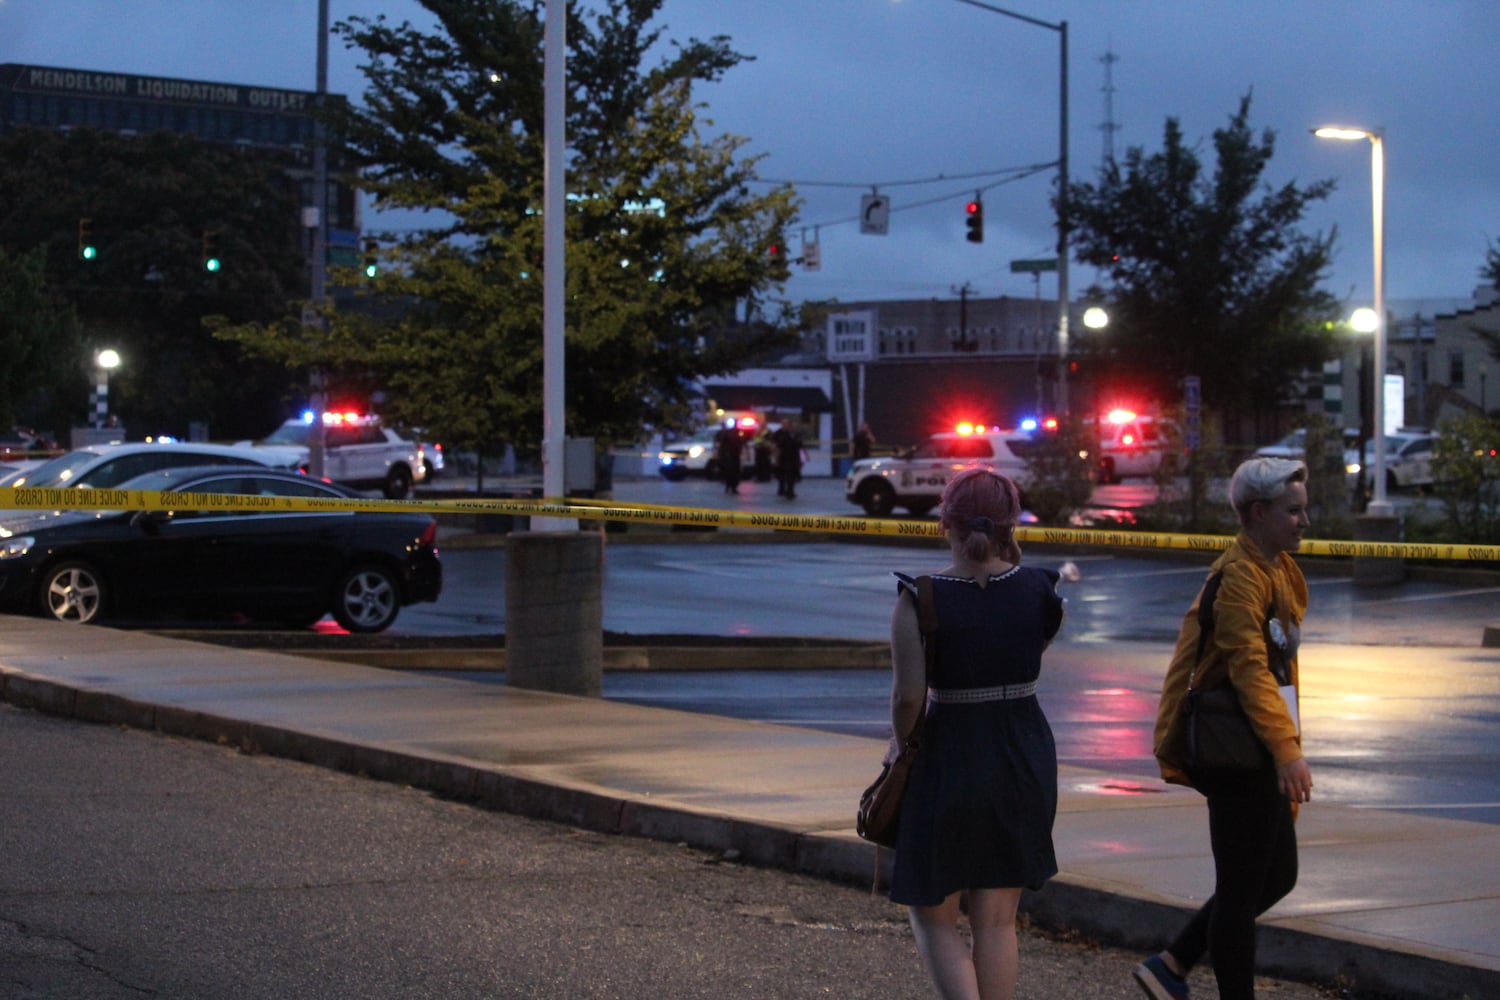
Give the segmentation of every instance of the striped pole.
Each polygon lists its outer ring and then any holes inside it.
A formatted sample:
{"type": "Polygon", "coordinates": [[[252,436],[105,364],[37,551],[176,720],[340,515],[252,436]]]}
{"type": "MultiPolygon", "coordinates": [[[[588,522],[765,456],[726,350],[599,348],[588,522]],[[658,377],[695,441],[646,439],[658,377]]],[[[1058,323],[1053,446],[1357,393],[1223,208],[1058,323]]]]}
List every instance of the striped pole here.
{"type": "Polygon", "coordinates": [[[96,429],[102,429],[105,425],[108,412],[108,369],[99,366],[96,370],[96,385],[93,397],[94,409],[94,425],[96,429]]]}

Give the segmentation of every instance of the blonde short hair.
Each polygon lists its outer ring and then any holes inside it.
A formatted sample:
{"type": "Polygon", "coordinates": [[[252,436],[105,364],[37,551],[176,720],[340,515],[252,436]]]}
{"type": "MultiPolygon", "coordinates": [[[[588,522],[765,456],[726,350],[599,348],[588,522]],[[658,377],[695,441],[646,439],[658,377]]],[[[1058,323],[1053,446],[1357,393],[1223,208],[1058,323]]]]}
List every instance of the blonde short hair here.
{"type": "Polygon", "coordinates": [[[1299,460],[1282,458],[1256,457],[1245,461],[1234,472],[1229,485],[1229,496],[1232,507],[1243,521],[1247,517],[1250,506],[1257,501],[1274,501],[1285,493],[1289,484],[1295,482],[1306,482],[1308,473],[1306,464],[1299,460]]]}

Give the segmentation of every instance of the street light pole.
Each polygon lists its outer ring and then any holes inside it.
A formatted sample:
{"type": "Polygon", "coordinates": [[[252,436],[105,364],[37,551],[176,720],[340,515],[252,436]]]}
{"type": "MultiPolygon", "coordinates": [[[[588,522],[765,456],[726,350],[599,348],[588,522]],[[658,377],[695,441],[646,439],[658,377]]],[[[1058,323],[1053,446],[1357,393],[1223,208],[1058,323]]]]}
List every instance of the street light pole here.
{"type": "MultiPolygon", "coordinates": [[[[313,211],[317,220],[311,228],[311,253],[310,294],[312,309],[309,315],[314,327],[321,332],[326,321],[322,311],[326,295],[326,262],[328,231],[328,192],[327,135],[322,115],[325,109],[328,84],[328,68],[329,0],[319,0],[315,79],[317,115],[314,120],[313,163],[313,211]]],[[[317,365],[309,373],[310,404],[314,414],[308,440],[310,475],[321,478],[325,472],[326,435],[324,422],[325,396],[325,375],[317,365]]]]}
{"type": "Polygon", "coordinates": [[[1346,140],[1368,139],[1371,143],[1372,209],[1375,320],[1372,357],[1373,365],[1373,391],[1372,410],[1374,429],[1372,498],[1366,512],[1372,516],[1387,517],[1394,515],[1394,508],[1387,498],[1385,431],[1385,383],[1387,331],[1385,296],[1384,175],[1383,128],[1368,129],[1339,127],[1324,127],[1313,130],[1316,137],[1346,140]]]}
{"type": "Polygon", "coordinates": [[[1058,297],[1057,346],[1058,354],[1056,402],[1061,413],[1068,414],[1067,358],[1069,343],[1069,264],[1067,218],[1067,192],[1069,180],[1068,109],[1068,25],[1066,21],[1051,23],[977,0],[956,0],[961,3],[1053,31],[1058,32],[1060,49],[1059,92],[1059,139],[1057,211],[1057,275],[1058,297]]]}
{"type": "Polygon", "coordinates": [[[106,425],[109,411],[108,396],[109,372],[120,365],[120,357],[117,351],[107,348],[96,353],[95,360],[94,429],[103,429],[106,425]]]}

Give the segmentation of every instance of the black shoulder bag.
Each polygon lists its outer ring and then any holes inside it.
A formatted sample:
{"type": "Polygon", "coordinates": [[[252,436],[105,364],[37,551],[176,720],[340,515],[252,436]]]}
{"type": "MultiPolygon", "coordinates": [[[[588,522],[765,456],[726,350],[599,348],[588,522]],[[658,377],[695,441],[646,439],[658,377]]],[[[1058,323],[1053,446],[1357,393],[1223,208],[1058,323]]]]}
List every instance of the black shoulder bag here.
{"type": "MultiPolygon", "coordinates": [[[[1213,607],[1222,578],[1222,569],[1207,580],[1199,604],[1198,619],[1200,631],[1195,662],[1182,708],[1186,716],[1187,750],[1187,768],[1189,772],[1249,772],[1263,769],[1272,761],[1269,751],[1256,733],[1238,698],[1232,682],[1209,690],[1196,689],[1194,684],[1213,625],[1213,607]]],[[[1268,644],[1268,667],[1281,683],[1288,682],[1276,670],[1276,651],[1268,644]]]]}

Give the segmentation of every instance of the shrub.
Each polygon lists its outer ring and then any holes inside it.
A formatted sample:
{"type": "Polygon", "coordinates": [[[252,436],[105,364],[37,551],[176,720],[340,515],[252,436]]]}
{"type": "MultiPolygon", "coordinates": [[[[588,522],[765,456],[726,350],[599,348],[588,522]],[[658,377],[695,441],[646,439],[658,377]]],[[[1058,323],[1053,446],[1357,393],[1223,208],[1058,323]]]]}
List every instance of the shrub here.
{"type": "Polygon", "coordinates": [[[1098,443],[1091,444],[1083,423],[1075,418],[1063,421],[1056,432],[1038,432],[1026,452],[1027,478],[1025,489],[1028,507],[1043,523],[1066,524],[1088,504],[1093,492],[1092,471],[1093,456],[1098,443]]]}
{"type": "Polygon", "coordinates": [[[1477,414],[1469,414],[1444,420],[1434,443],[1432,461],[1436,495],[1444,503],[1448,526],[1456,536],[1450,541],[1483,544],[1500,544],[1500,421],[1477,414]]]}

